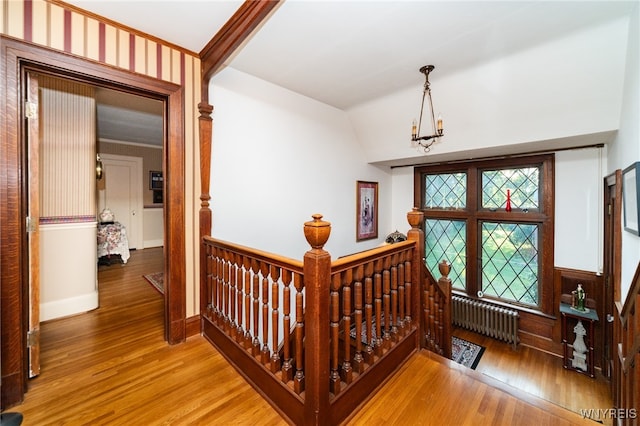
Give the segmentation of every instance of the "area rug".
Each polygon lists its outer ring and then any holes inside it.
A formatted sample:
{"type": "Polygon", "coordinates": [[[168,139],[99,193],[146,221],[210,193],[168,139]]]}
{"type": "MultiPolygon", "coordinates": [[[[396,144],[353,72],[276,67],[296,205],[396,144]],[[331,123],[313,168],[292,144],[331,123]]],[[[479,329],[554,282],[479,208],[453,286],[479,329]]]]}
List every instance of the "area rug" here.
{"type": "Polygon", "coordinates": [[[143,278],[145,278],[159,293],[164,294],[164,285],[163,272],[158,272],[150,274],[144,275],[143,274],[143,278]]]}
{"type": "Polygon", "coordinates": [[[485,350],[485,347],[476,344],[454,336],[452,338],[452,360],[462,365],[472,369],[476,368],[485,350]]]}

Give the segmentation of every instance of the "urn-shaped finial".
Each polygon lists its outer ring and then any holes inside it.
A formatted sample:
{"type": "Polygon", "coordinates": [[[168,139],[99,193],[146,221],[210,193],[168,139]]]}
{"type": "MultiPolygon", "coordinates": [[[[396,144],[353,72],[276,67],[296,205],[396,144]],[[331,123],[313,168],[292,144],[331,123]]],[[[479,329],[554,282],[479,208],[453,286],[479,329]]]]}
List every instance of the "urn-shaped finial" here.
{"type": "Polygon", "coordinates": [[[408,222],[412,228],[419,228],[421,225],[423,221],[424,215],[425,214],[416,207],[413,207],[411,212],[407,212],[407,218],[408,222]]]}
{"type": "Polygon", "coordinates": [[[304,234],[307,241],[313,249],[320,249],[324,246],[328,239],[331,231],[331,226],[330,222],[321,220],[323,216],[320,214],[312,214],[313,220],[304,223],[304,234]]]}
{"type": "Polygon", "coordinates": [[[444,259],[438,264],[439,271],[442,277],[447,278],[450,272],[451,267],[450,263],[446,262],[448,261],[444,259]]]}

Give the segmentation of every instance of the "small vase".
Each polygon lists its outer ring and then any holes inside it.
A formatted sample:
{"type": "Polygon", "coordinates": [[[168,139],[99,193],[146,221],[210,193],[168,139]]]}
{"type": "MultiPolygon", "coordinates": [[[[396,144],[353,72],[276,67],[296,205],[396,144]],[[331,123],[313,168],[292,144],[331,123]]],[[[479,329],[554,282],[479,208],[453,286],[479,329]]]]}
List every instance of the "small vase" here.
{"type": "Polygon", "coordinates": [[[511,212],[512,208],[511,209],[510,191],[511,190],[507,189],[507,194],[505,210],[507,212],[511,212]]]}

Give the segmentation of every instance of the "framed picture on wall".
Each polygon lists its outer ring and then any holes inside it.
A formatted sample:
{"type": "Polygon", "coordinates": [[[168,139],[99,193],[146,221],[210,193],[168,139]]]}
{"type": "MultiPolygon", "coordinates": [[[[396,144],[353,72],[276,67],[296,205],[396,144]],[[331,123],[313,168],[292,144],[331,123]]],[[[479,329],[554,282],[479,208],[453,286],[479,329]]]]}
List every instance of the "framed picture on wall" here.
{"type": "Polygon", "coordinates": [[[162,190],[163,188],[163,175],[162,171],[149,171],[149,189],[152,190],[162,190]]]}
{"type": "Polygon", "coordinates": [[[357,181],[356,196],[356,241],[360,241],[377,238],[378,234],[378,182],[357,181]]]}
{"type": "Polygon", "coordinates": [[[624,229],[636,235],[640,235],[640,229],[639,225],[640,219],[640,162],[637,162],[623,170],[622,179],[623,206],[624,216],[624,229]]]}

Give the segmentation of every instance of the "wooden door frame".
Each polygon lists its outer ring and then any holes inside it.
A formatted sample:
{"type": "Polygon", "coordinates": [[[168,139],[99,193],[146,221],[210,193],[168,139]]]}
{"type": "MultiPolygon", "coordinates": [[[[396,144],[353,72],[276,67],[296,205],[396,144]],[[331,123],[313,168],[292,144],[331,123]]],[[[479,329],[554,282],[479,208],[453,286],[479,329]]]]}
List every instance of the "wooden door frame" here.
{"type": "MultiPolygon", "coordinates": [[[[604,188],[603,207],[604,213],[603,246],[603,267],[605,290],[605,309],[601,320],[604,324],[603,331],[606,350],[603,350],[602,369],[604,375],[611,379],[614,359],[618,355],[614,339],[614,326],[610,319],[615,320],[616,303],[621,303],[621,277],[622,231],[622,173],[619,169],[604,178],[604,188]]],[[[611,380],[612,387],[615,380],[611,380]]]]}
{"type": "Polygon", "coordinates": [[[185,322],[186,318],[185,264],[184,171],[184,88],[178,85],[127,71],[0,35],[0,75],[3,80],[0,86],[0,124],[2,139],[0,146],[0,264],[1,272],[0,278],[0,352],[1,360],[0,409],[20,403],[27,388],[26,341],[28,302],[27,291],[28,254],[24,219],[27,212],[26,191],[26,158],[23,115],[24,77],[26,70],[32,70],[84,83],[165,101],[163,165],[166,175],[164,182],[165,200],[164,218],[165,234],[164,258],[173,260],[164,262],[165,284],[165,338],[170,345],[186,340],[185,322]]]}

